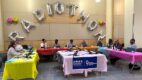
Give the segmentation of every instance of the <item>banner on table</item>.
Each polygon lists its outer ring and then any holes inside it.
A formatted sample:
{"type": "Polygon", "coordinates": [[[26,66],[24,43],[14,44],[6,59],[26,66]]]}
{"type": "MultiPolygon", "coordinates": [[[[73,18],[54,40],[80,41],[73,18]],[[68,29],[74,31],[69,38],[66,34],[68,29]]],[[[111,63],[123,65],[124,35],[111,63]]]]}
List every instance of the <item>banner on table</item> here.
{"type": "Polygon", "coordinates": [[[93,68],[97,68],[97,57],[74,57],[73,60],[73,69],[84,69],[93,68]]]}

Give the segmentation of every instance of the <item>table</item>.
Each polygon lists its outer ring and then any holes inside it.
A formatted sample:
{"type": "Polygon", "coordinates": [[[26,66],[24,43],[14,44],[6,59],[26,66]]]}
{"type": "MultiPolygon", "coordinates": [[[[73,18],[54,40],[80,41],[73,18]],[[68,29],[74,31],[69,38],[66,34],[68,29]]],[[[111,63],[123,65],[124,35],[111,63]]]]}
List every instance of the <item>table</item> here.
{"type": "MultiPolygon", "coordinates": [[[[36,77],[38,73],[37,68],[36,69],[37,62],[39,59],[38,55],[36,51],[35,49],[31,56],[31,58],[13,58],[9,60],[5,63],[4,71],[2,80],[12,79],[17,80],[27,78],[31,78],[36,79],[36,77]]],[[[27,53],[26,51],[25,54],[27,53]]]]}
{"type": "Polygon", "coordinates": [[[85,72],[85,77],[87,77],[87,72],[90,71],[96,71],[103,72],[107,72],[107,60],[105,55],[101,54],[88,54],[88,52],[84,51],[79,51],[78,54],[81,55],[76,57],[92,57],[96,56],[97,58],[97,68],[82,69],[73,69],[72,65],[73,65],[72,61],[73,63],[73,56],[68,56],[75,53],[74,52],[64,51],[58,51],[58,53],[62,58],[63,63],[63,67],[64,75],[67,76],[71,74],[81,73],[85,72]]]}
{"type": "Polygon", "coordinates": [[[98,47],[98,52],[100,52],[105,55],[107,55],[107,49],[109,48],[105,47],[98,47]]]}
{"type": "Polygon", "coordinates": [[[138,52],[128,52],[115,50],[111,49],[107,49],[107,51],[110,57],[116,57],[121,59],[128,60],[133,64],[136,64],[138,62],[142,62],[142,53],[138,52]]]}
{"type": "MultiPolygon", "coordinates": [[[[78,47],[79,49],[84,50],[89,50],[90,51],[97,50],[99,48],[96,46],[89,46],[87,47],[78,47]]],[[[73,48],[73,50],[76,50],[78,48],[73,48]]]]}
{"type": "Polygon", "coordinates": [[[66,50],[71,50],[68,48],[51,48],[43,49],[45,48],[40,48],[38,49],[37,50],[38,54],[41,55],[52,55],[56,54],[57,51],[66,50]]]}

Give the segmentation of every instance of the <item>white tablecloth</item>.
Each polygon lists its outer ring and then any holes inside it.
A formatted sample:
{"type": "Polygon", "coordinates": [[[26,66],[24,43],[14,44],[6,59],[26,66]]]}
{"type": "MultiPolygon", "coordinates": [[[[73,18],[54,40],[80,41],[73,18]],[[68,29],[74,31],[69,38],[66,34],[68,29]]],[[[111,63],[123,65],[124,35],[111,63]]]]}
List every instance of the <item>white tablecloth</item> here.
{"type": "Polygon", "coordinates": [[[91,69],[73,69],[72,63],[73,59],[72,53],[73,55],[74,53],[75,52],[63,51],[58,51],[58,54],[62,57],[63,63],[63,67],[64,75],[74,74],[79,73],[83,73],[84,71],[88,71],[86,72],[91,71],[96,71],[103,72],[107,72],[107,59],[105,55],[101,54],[88,54],[88,52],[84,51],[79,51],[78,54],[80,55],[75,57],[92,57],[96,56],[97,58],[97,68],[91,69]]]}

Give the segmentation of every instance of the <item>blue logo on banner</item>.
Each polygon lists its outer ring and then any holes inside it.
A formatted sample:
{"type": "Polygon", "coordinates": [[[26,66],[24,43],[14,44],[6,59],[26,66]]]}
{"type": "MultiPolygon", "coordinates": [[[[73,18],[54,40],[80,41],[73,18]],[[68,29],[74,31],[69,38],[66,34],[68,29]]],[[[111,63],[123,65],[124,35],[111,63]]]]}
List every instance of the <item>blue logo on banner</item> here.
{"type": "Polygon", "coordinates": [[[73,69],[84,69],[93,68],[97,68],[97,57],[74,57],[73,60],[73,69]]]}

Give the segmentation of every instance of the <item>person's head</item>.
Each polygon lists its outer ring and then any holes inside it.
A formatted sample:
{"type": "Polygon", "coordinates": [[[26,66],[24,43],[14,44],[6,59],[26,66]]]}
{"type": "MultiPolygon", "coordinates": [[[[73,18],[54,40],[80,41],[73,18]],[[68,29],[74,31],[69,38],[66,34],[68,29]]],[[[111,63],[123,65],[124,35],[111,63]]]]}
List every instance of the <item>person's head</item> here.
{"type": "Polygon", "coordinates": [[[15,41],[11,41],[9,47],[8,45],[8,49],[12,47],[15,48],[16,46],[16,42],[15,41]]]}
{"type": "Polygon", "coordinates": [[[73,43],[73,39],[70,39],[70,43],[73,43]]]}
{"type": "Polygon", "coordinates": [[[119,44],[119,40],[117,40],[113,43],[115,44],[119,44]]]}
{"type": "Polygon", "coordinates": [[[133,44],[135,44],[135,39],[133,37],[130,41],[131,46],[133,44]]]}
{"type": "Polygon", "coordinates": [[[111,39],[109,39],[108,43],[111,44],[113,44],[113,40],[111,39]]]}
{"type": "Polygon", "coordinates": [[[58,44],[58,39],[55,39],[55,44],[58,44]]]}
{"type": "Polygon", "coordinates": [[[44,39],[42,39],[42,42],[46,42],[46,40],[44,39]]]}
{"type": "Polygon", "coordinates": [[[84,40],[82,40],[82,42],[87,42],[84,40]]]}
{"type": "Polygon", "coordinates": [[[20,44],[20,39],[16,39],[15,43],[18,44],[20,44]]]}

